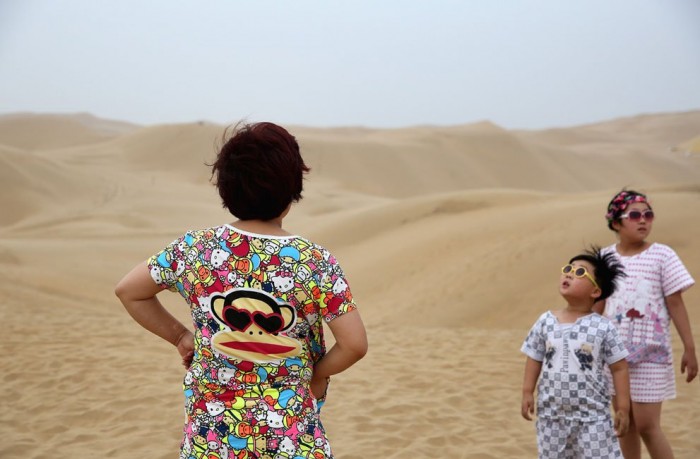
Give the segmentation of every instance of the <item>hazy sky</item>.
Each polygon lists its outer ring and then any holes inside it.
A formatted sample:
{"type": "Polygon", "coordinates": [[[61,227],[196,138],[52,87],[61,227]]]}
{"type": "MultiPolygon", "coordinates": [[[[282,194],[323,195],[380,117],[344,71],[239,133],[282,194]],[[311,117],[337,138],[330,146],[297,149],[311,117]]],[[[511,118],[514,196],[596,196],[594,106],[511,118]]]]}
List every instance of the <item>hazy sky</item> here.
{"type": "Polygon", "coordinates": [[[172,0],[0,0],[0,114],[23,111],[59,113],[89,112],[99,117],[151,124],[205,120],[225,124],[242,118],[318,126],[361,125],[375,127],[396,127],[420,124],[453,125],[488,119],[507,128],[539,128],[580,124],[635,114],[700,109],[700,0],[408,0],[296,1],[172,0]]]}

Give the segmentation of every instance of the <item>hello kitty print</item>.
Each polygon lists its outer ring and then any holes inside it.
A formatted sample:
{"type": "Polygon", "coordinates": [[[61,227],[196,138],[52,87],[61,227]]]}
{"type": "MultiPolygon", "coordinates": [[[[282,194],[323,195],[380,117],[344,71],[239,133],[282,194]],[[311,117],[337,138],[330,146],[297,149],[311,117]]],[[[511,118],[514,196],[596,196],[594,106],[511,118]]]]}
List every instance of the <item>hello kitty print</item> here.
{"type": "Polygon", "coordinates": [[[247,233],[228,225],[185,233],[147,261],[154,282],[180,294],[190,306],[195,337],[195,356],[184,378],[186,419],[180,457],[184,459],[197,458],[280,458],[310,457],[321,459],[333,458],[319,415],[320,401],[315,399],[309,388],[314,364],[326,353],[322,324],[356,308],[348,282],[334,256],[324,248],[300,237],[267,236],[247,233]]]}

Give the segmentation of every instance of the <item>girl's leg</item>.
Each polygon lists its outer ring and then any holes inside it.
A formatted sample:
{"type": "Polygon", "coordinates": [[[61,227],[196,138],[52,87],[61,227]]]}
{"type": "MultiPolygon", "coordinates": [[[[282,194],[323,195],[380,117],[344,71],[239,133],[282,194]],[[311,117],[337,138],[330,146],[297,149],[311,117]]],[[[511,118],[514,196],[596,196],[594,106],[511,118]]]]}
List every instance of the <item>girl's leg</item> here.
{"type": "Polygon", "coordinates": [[[644,443],[652,459],[673,459],[673,453],[670,445],[661,428],[660,422],[662,403],[644,403],[632,402],[632,409],[636,430],[644,443]]]}
{"type": "MultiPolygon", "coordinates": [[[[635,423],[635,414],[633,408],[629,414],[629,428],[627,433],[623,436],[619,438],[620,447],[625,459],[641,459],[641,439],[635,423]]],[[[613,399],[613,405],[616,411],[617,409],[617,402],[615,396],[613,399]]]]}

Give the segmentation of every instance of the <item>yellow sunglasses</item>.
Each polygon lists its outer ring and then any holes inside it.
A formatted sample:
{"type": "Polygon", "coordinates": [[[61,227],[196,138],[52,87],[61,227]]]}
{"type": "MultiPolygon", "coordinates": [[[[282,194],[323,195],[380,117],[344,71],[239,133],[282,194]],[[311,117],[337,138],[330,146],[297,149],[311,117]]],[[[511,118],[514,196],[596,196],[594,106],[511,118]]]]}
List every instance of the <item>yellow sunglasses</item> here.
{"type": "Polygon", "coordinates": [[[575,277],[580,278],[585,277],[589,279],[596,288],[600,288],[597,283],[593,276],[590,275],[585,267],[576,267],[571,264],[562,267],[562,274],[568,274],[572,273],[575,277]]]}

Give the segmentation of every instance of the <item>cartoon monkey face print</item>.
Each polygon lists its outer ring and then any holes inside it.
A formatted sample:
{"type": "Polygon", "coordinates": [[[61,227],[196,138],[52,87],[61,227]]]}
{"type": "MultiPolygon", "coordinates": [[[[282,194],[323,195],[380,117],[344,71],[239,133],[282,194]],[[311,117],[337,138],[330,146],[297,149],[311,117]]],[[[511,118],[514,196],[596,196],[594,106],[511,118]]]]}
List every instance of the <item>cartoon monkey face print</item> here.
{"type": "Polygon", "coordinates": [[[225,326],[212,337],[212,344],[217,351],[233,359],[261,362],[271,362],[298,355],[301,351],[301,343],[293,338],[287,336],[283,333],[290,329],[296,324],[296,311],[291,305],[278,303],[275,298],[260,290],[236,289],[224,296],[215,294],[211,299],[211,311],[216,320],[225,326]]]}

